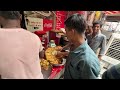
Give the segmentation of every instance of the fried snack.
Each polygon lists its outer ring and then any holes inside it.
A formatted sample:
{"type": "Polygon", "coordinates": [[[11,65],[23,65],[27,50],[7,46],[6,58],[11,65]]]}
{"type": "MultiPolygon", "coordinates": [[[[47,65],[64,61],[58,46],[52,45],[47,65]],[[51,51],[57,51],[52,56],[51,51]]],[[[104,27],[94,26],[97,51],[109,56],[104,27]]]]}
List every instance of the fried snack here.
{"type": "Polygon", "coordinates": [[[56,45],[55,50],[60,51],[62,50],[62,47],[61,46],[57,46],[56,45]]]}
{"type": "Polygon", "coordinates": [[[52,64],[56,64],[60,63],[56,60],[52,61],[49,62],[52,64]]]}
{"type": "Polygon", "coordinates": [[[59,46],[58,46],[54,48],[48,48],[45,52],[46,58],[50,63],[51,64],[61,64],[61,60],[56,57],[57,50],[55,50],[61,47],[59,46]]]}
{"type": "Polygon", "coordinates": [[[50,63],[49,64],[48,60],[42,59],[40,63],[41,67],[45,70],[48,70],[50,63]]]}

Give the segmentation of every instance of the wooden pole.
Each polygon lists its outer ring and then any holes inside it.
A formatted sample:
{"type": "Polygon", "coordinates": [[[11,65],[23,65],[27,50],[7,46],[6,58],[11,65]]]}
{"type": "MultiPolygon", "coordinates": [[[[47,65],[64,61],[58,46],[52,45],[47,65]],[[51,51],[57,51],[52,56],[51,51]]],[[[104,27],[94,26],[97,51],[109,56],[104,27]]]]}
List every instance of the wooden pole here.
{"type": "MultiPolygon", "coordinates": [[[[54,13],[55,13],[55,11],[51,11],[53,12],[53,16],[52,21],[53,19],[52,28],[54,30],[55,30],[56,24],[56,17],[54,13]]],[[[56,34],[55,33],[50,31],[49,34],[49,40],[47,41],[54,40],[56,36],[56,34]]]]}
{"type": "MultiPolygon", "coordinates": [[[[56,17],[54,13],[53,18],[53,30],[55,30],[56,24],[56,17]]],[[[54,12],[55,14],[55,11],[54,12]]]]}

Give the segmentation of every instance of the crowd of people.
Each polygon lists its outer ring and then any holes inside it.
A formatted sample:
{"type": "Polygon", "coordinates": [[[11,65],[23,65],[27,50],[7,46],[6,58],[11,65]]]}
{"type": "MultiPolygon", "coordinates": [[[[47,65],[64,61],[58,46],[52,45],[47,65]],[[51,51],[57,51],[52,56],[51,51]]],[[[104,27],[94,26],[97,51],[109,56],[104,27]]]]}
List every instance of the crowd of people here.
{"type": "MultiPolygon", "coordinates": [[[[0,28],[0,75],[2,79],[43,79],[43,75],[42,75],[40,63],[40,59],[44,57],[44,49],[38,36],[28,31],[27,31],[25,26],[21,27],[21,21],[23,20],[22,15],[19,11],[0,11],[0,24],[2,28],[0,28]]],[[[101,33],[101,29],[102,25],[100,21],[93,22],[93,26],[89,26],[86,22],[82,15],[78,14],[74,14],[67,18],[67,19],[64,24],[65,24],[65,31],[61,30],[61,32],[65,32],[64,33],[67,38],[68,42],[67,44],[62,44],[63,46],[64,47],[59,50],[58,51],[56,57],[61,58],[67,57],[66,61],[64,74],[63,78],[66,79],[98,79],[99,74],[101,69],[100,66],[101,57],[104,55],[106,47],[106,36],[101,33]],[[67,50],[65,49],[69,50],[63,52],[63,50],[67,50]]],[[[117,71],[120,71],[120,65],[117,65],[117,69],[116,66],[111,67],[110,69],[103,74],[102,78],[105,79],[113,79],[113,77],[118,79],[119,78],[120,80],[120,73],[117,71]],[[111,69],[114,75],[110,74],[111,69]]]]}

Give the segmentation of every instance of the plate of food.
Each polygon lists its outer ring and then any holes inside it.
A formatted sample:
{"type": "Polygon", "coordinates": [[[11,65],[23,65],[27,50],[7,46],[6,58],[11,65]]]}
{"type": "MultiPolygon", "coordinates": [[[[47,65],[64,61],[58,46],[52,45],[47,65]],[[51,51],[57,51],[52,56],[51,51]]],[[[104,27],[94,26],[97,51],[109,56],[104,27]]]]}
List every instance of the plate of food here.
{"type": "Polygon", "coordinates": [[[53,66],[61,66],[65,65],[66,61],[66,59],[64,57],[61,61],[61,63],[57,64],[53,64],[53,66]]]}

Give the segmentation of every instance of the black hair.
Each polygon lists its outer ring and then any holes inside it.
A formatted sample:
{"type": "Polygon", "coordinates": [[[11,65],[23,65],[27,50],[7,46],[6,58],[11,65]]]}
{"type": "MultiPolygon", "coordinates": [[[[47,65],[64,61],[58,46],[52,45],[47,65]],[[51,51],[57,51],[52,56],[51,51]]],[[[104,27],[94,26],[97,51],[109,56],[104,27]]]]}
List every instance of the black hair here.
{"type": "Polygon", "coordinates": [[[21,27],[21,28],[26,29],[28,29],[26,27],[24,15],[24,11],[19,11],[22,16],[21,27]]]}
{"type": "Polygon", "coordinates": [[[102,25],[101,21],[96,21],[94,22],[93,23],[93,27],[97,24],[99,24],[101,29],[102,25]]]}
{"type": "Polygon", "coordinates": [[[0,11],[0,16],[1,16],[6,19],[20,19],[20,15],[19,11],[0,11]]]}
{"type": "Polygon", "coordinates": [[[71,29],[75,29],[79,34],[80,32],[80,34],[85,32],[86,28],[86,22],[83,17],[83,15],[77,13],[75,14],[74,14],[69,17],[68,18],[65,22],[64,22],[66,26],[69,30],[71,29]]]}

